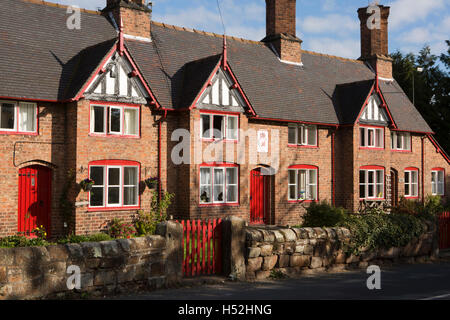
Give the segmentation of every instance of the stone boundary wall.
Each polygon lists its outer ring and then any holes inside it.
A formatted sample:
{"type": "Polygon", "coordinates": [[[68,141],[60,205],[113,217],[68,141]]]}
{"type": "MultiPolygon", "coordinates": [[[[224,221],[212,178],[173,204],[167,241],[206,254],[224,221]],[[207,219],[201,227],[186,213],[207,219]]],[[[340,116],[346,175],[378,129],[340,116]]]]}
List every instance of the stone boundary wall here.
{"type": "Polygon", "coordinates": [[[113,294],[132,291],[139,289],[153,289],[173,285],[182,279],[182,253],[181,244],[183,231],[181,224],[168,222],[158,225],[157,235],[147,237],[107,241],[96,243],[92,242],[77,244],[57,245],[45,247],[0,248],[0,300],[9,299],[32,299],[48,297],[53,298],[72,297],[79,297],[81,292],[91,295],[113,294]],[[72,265],[80,267],[81,275],[81,289],[76,291],[67,289],[67,279],[74,273],[67,273],[67,268],[72,265]]]}
{"type": "Polygon", "coordinates": [[[336,271],[357,268],[365,268],[371,264],[380,265],[401,262],[410,263],[427,259],[435,254],[435,241],[436,229],[431,224],[427,224],[426,231],[422,236],[405,247],[382,250],[362,252],[359,256],[346,254],[342,247],[350,241],[351,234],[349,230],[344,228],[300,228],[266,227],[246,227],[245,280],[261,280],[270,277],[273,271],[278,271],[288,275],[292,275],[318,271],[334,270],[336,271]]]}

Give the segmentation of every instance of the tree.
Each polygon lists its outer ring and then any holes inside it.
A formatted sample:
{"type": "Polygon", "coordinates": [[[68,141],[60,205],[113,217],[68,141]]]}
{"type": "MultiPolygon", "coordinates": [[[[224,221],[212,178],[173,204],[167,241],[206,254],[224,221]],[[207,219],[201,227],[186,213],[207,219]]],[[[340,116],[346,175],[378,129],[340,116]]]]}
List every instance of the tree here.
{"type": "Polygon", "coordinates": [[[404,55],[398,51],[392,54],[393,62],[393,69],[394,77],[410,99],[411,101],[415,100],[415,106],[436,134],[436,138],[445,151],[450,151],[450,41],[447,40],[448,49],[447,53],[443,54],[439,57],[432,54],[429,46],[424,46],[417,56],[411,53],[404,55]],[[423,68],[422,73],[417,70],[418,67],[423,68]]]}

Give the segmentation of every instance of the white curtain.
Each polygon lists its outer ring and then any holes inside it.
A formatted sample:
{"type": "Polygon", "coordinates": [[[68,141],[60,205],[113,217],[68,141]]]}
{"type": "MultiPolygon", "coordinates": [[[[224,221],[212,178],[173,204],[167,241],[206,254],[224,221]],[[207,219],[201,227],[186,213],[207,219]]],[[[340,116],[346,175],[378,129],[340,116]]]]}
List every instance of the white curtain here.
{"type": "Polygon", "coordinates": [[[19,105],[19,131],[24,132],[34,132],[35,130],[36,116],[36,108],[35,104],[29,103],[24,103],[22,101],[19,105]]]}
{"type": "Polygon", "coordinates": [[[136,109],[125,109],[124,117],[125,121],[124,126],[125,134],[128,135],[138,135],[138,113],[136,109]]]}

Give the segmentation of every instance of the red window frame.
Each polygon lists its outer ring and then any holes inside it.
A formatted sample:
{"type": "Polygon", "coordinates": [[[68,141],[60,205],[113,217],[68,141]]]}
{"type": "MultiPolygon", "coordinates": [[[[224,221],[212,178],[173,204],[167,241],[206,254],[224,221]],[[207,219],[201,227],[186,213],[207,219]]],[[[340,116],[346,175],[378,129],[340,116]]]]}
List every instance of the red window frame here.
{"type": "Polygon", "coordinates": [[[24,135],[35,136],[39,135],[39,108],[38,104],[34,102],[22,101],[21,101],[0,100],[0,104],[4,103],[7,104],[13,104],[14,106],[14,116],[15,128],[11,130],[7,129],[4,129],[0,128],[0,134],[11,135],[24,135]],[[35,131],[19,131],[19,117],[20,113],[19,111],[21,102],[25,103],[34,104],[36,109],[35,116],[35,131]]]}
{"type": "MultiPolygon", "coordinates": [[[[405,182],[404,180],[405,188],[405,198],[410,199],[418,199],[419,197],[419,185],[420,187],[419,180],[419,169],[414,167],[408,167],[404,169],[405,178],[405,182]],[[409,173],[416,172],[417,174],[417,195],[406,195],[406,183],[407,185],[406,178],[406,172],[411,172],[409,173]]],[[[408,183],[410,186],[410,192],[413,185],[410,177],[410,182],[408,183]]]]}
{"type": "MultiPolygon", "coordinates": [[[[435,173],[443,172],[443,194],[438,194],[440,193],[433,194],[432,190],[431,193],[431,194],[436,196],[440,196],[444,197],[446,193],[446,180],[445,169],[440,167],[435,167],[437,168],[432,168],[431,172],[437,172],[435,173]]],[[[431,180],[431,188],[433,183],[432,180],[431,178],[431,180]]],[[[437,182],[438,183],[439,185],[439,182],[437,182]]],[[[438,189],[438,184],[437,186],[438,189]]],[[[437,176],[439,176],[438,174],[437,176]]]]}
{"type": "Polygon", "coordinates": [[[290,203],[304,203],[319,202],[319,192],[320,188],[319,179],[319,168],[318,166],[308,165],[293,165],[288,167],[288,190],[287,195],[289,204],[290,203]],[[296,189],[298,194],[298,171],[301,170],[315,170],[316,172],[316,199],[314,200],[308,200],[310,199],[302,200],[299,199],[295,200],[289,199],[289,186],[291,185],[289,182],[289,171],[292,170],[296,170],[297,174],[296,182],[297,186],[296,189]]]}
{"type": "Polygon", "coordinates": [[[381,126],[360,125],[358,135],[359,139],[359,149],[376,150],[384,150],[385,148],[385,127],[381,126]],[[375,146],[368,146],[368,133],[371,129],[375,130],[375,138],[374,136],[375,142],[375,146]],[[377,147],[376,144],[376,140],[377,136],[376,132],[380,129],[382,130],[382,147],[377,147]],[[364,129],[365,133],[365,142],[367,142],[367,146],[361,146],[361,129],[364,129]]]}
{"type": "Polygon", "coordinates": [[[210,207],[231,206],[240,206],[240,166],[236,164],[232,163],[220,163],[214,162],[212,163],[204,163],[198,166],[198,195],[199,207],[210,207]],[[213,196],[214,198],[214,168],[237,168],[237,202],[226,202],[227,193],[226,170],[224,176],[224,188],[225,192],[224,197],[224,202],[214,203],[213,196]],[[211,168],[211,193],[212,201],[209,203],[201,203],[201,168],[211,168]]]}
{"type": "Polygon", "coordinates": [[[200,110],[200,134],[202,141],[208,142],[221,141],[225,142],[238,143],[240,138],[240,113],[234,112],[217,111],[205,110],[200,110]],[[203,124],[202,115],[207,115],[211,116],[210,121],[210,130],[212,130],[214,126],[211,126],[212,121],[214,115],[221,116],[225,117],[224,124],[224,138],[220,139],[213,138],[203,138],[203,124]],[[237,139],[228,139],[227,134],[228,118],[229,116],[237,118],[237,139]]]}
{"type": "Polygon", "coordinates": [[[139,139],[141,136],[141,106],[137,104],[122,103],[108,102],[102,102],[94,101],[90,102],[89,109],[89,136],[100,137],[109,137],[124,138],[139,139]],[[137,126],[138,128],[138,135],[128,135],[124,134],[125,115],[124,111],[126,108],[133,109],[137,109],[138,113],[138,122],[137,126]],[[104,117],[104,123],[105,133],[96,133],[92,131],[92,118],[91,116],[92,112],[92,108],[96,106],[103,107],[107,110],[106,111],[104,117]],[[121,108],[121,133],[116,134],[114,133],[109,133],[109,128],[110,124],[109,119],[109,107],[116,108],[121,108]]]}
{"type": "Polygon", "coordinates": [[[138,161],[124,160],[98,160],[89,162],[88,167],[88,177],[90,177],[91,167],[104,167],[104,181],[103,206],[95,207],[91,207],[90,200],[91,192],[88,193],[88,211],[117,211],[132,210],[136,210],[141,208],[141,196],[139,190],[140,181],[141,173],[141,165],[138,161]],[[138,167],[138,179],[137,183],[138,193],[138,205],[123,206],[124,192],[124,185],[123,178],[124,172],[123,167],[138,167]],[[108,185],[107,180],[108,170],[107,172],[108,167],[121,167],[121,172],[122,174],[120,187],[121,189],[121,204],[117,206],[107,206],[107,193],[108,185]]]}
{"type": "Polygon", "coordinates": [[[378,201],[385,200],[386,198],[386,173],[385,175],[386,170],[385,167],[379,166],[363,166],[359,168],[358,173],[358,189],[359,197],[360,201],[364,200],[373,201],[378,201]],[[375,172],[374,176],[375,196],[376,197],[368,197],[368,189],[369,185],[368,178],[368,171],[375,172]],[[377,197],[376,190],[379,183],[377,179],[377,175],[376,172],[378,171],[382,171],[383,173],[383,197],[377,197]],[[363,198],[361,198],[360,193],[360,188],[361,184],[360,179],[360,175],[361,171],[363,171],[367,172],[365,176],[365,184],[364,182],[366,192],[366,196],[363,198]]]}

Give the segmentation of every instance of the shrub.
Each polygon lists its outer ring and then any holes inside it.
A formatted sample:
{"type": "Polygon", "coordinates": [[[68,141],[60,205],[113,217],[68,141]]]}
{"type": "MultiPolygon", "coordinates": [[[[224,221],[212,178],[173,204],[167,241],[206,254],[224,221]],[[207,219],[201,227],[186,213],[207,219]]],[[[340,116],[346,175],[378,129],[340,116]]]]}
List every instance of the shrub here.
{"type": "Polygon", "coordinates": [[[127,223],[117,218],[115,218],[110,221],[108,233],[112,238],[129,238],[133,237],[136,233],[136,229],[132,223],[127,223]]]}
{"type": "Polygon", "coordinates": [[[157,224],[167,220],[167,210],[171,203],[174,195],[170,193],[163,193],[162,196],[161,201],[158,201],[157,194],[155,191],[152,198],[151,207],[149,214],[142,210],[138,211],[134,221],[134,224],[138,235],[142,236],[147,235],[151,235],[155,233],[157,224]]]}
{"type": "Polygon", "coordinates": [[[341,208],[337,208],[332,206],[326,202],[322,202],[318,203],[313,202],[306,210],[308,210],[304,216],[303,227],[333,227],[347,218],[345,209],[341,208]]]}
{"type": "Polygon", "coordinates": [[[413,215],[407,214],[392,214],[370,214],[354,216],[349,216],[339,225],[346,228],[351,231],[352,237],[351,241],[346,247],[348,253],[359,254],[361,249],[373,250],[379,248],[388,249],[392,247],[398,247],[405,246],[413,240],[419,237],[424,231],[424,225],[421,219],[413,215]]]}
{"type": "Polygon", "coordinates": [[[432,221],[441,213],[444,211],[444,205],[440,196],[432,196],[428,195],[423,203],[419,201],[404,199],[406,198],[402,197],[401,198],[398,205],[392,209],[392,213],[399,214],[403,214],[414,215],[422,219],[432,221]]]}

